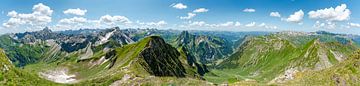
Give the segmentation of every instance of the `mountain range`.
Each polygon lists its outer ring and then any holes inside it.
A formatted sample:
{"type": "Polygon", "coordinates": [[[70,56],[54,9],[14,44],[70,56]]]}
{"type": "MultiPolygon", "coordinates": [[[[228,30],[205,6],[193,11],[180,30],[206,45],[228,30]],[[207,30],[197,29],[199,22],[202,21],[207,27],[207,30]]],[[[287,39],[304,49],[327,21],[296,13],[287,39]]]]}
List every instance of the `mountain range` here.
{"type": "Polygon", "coordinates": [[[160,30],[154,29],[121,29],[117,27],[104,29],[88,29],[61,31],[53,31],[48,28],[39,31],[31,32],[5,34],[0,36],[0,52],[1,70],[0,85],[92,85],[110,85],[114,86],[135,85],[217,85],[221,84],[238,85],[334,85],[358,85],[357,80],[359,80],[358,52],[355,52],[359,47],[360,36],[355,35],[330,33],[325,31],[309,32],[247,32],[201,31],[160,30]]]}

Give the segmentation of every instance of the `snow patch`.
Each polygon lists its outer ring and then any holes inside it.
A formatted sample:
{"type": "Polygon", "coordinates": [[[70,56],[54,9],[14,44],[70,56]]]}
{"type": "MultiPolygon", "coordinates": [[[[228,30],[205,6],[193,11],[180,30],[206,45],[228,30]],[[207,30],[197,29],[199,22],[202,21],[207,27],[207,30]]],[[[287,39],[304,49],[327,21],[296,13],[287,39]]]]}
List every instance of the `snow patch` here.
{"type": "Polygon", "coordinates": [[[53,81],[57,83],[75,83],[78,81],[75,79],[76,75],[72,74],[68,75],[70,74],[67,74],[68,70],[66,69],[58,69],[56,70],[52,70],[45,72],[40,72],[39,75],[44,78],[48,80],[53,81]]]}
{"type": "Polygon", "coordinates": [[[115,28],[115,30],[106,34],[105,37],[100,37],[100,41],[97,42],[96,45],[101,45],[109,41],[107,40],[113,35],[116,30],[115,28]]]}

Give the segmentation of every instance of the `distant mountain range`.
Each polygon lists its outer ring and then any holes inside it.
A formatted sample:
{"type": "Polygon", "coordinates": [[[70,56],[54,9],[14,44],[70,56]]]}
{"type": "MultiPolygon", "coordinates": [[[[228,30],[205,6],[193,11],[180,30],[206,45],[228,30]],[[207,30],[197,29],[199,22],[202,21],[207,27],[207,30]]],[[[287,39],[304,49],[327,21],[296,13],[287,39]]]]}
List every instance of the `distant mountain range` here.
{"type": "Polygon", "coordinates": [[[214,85],[222,84],[239,85],[288,85],[295,84],[310,85],[306,82],[322,85],[329,81],[331,85],[347,84],[352,85],[358,84],[355,80],[359,79],[356,62],[358,55],[352,53],[358,49],[360,36],[345,34],[336,34],[323,31],[313,32],[277,32],[273,33],[265,32],[233,32],[199,31],[162,30],[152,29],[122,29],[115,27],[106,29],[91,29],[73,30],[53,32],[49,28],[45,28],[41,31],[7,34],[0,36],[0,56],[0,68],[1,72],[0,81],[0,85],[29,85],[34,82],[37,85],[62,85],[66,84],[79,85],[110,85],[114,86],[133,85],[214,85]],[[307,77],[314,73],[316,77],[322,77],[321,71],[331,74],[332,80],[318,80],[317,78],[307,77]],[[341,74],[350,74],[352,78],[341,74]],[[347,72],[331,72],[337,70],[347,72]],[[316,83],[312,81],[320,81],[324,83],[316,83]]]}

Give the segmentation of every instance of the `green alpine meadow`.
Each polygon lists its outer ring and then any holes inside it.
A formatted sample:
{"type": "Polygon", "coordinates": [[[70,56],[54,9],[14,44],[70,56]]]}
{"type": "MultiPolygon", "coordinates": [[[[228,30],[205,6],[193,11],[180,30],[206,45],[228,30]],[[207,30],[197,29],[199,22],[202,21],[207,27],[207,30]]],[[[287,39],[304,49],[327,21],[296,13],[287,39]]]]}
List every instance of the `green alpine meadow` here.
{"type": "Polygon", "coordinates": [[[0,6],[0,86],[360,86],[360,24],[359,20],[360,16],[360,1],[348,0],[223,0],[93,0],[25,0],[2,0],[0,6]]]}

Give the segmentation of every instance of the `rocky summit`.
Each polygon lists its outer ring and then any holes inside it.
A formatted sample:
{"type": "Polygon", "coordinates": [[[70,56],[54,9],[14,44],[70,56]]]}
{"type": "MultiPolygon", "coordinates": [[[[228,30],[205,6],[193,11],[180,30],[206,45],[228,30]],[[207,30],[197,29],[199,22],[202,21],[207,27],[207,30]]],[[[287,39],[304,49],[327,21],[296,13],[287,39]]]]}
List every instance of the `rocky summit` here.
{"type": "Polygon", "coordinates": [[[145,62],[141,62],[140,64],[144,67],[146,71],[153,75],[158,76],[171,76],[184,77],[186,72],[182,64],[179,59],[180,55],[180,54],[175,48],[170,45],[165,43],[165,41],[161,38],[157,36],[151,36],[149,41],[139,55],[139,59],[140,58],[144,59],[145,62]]]}

